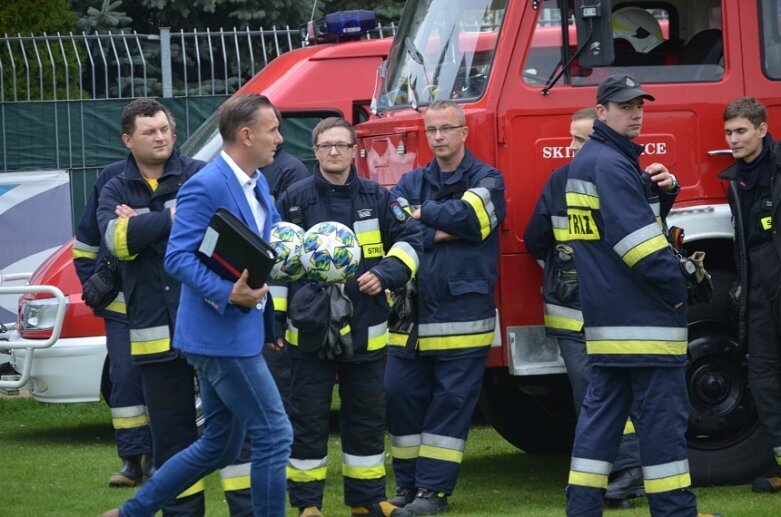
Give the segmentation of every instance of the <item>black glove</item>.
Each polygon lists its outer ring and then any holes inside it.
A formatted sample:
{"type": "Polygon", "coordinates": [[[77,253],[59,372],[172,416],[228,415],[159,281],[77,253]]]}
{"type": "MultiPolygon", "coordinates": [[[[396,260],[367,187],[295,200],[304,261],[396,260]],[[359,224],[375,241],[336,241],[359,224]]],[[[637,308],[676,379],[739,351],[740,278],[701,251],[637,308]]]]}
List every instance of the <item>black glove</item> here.
{"type": "Polygon", "coordinates": [[[556,298],[563,303],[570,303],[578,300],[578,289],[577,272],[574,266],[574,251],[571,246],[564,244],[558,244],[556,247],[556,264],[559,268],[554,291],[556,298]]]}
{"type": "Polygon", "coordinates": [[[393,292],[392,297],[393,301],[389,318],[389,329],[398,332],[408,333],[415,322],[415,301],[417,293],[417,289],[414,282],[411,281],[403,287],[393,292]]]}
{"type": "Polygon", "coordinates": [[[121,279],[116,266],[113,262],[107,260],[85,283],[82,290],[82,300],[94,311],[99,311],[105,308],[115,300],[121,288],[121,279]]]}
{"type": "Polygon", "coordinates": [[[298,330],[298,347],[303,352],[318,352],[322,350],[327,338],[329,323],[329,294],[325,285],[313,283],[308,283],[297,290],[290,303],[289,317],[292,323],[298,330]]]}
{"type": "Polygon", "coordinates": [[[325,289],[328,293],[330,304],[328,330],[323,348],[319,352],[320,358],[330,360],[350,360],[353,355],[352,331],[349,327],[353,311],[352,301],[344,294],[344,284],[340,283],[326,286],[325,289]]]}

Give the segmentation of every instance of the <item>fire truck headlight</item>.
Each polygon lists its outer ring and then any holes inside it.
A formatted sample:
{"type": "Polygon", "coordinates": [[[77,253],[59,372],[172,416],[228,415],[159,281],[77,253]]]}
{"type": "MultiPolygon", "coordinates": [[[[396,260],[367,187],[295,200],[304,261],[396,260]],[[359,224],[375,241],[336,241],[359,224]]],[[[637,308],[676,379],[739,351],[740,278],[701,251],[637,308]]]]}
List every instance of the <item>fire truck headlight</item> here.
{"type": "Polygon", "coordinates": [[[26,300],[22,305],[20,310],[21,314],[21,325],[22,329],[30,331],[38,331],[51,330],[54,326],[58,305],[57,299],[53,298],[43,298],[39,299],[26,300]]]}

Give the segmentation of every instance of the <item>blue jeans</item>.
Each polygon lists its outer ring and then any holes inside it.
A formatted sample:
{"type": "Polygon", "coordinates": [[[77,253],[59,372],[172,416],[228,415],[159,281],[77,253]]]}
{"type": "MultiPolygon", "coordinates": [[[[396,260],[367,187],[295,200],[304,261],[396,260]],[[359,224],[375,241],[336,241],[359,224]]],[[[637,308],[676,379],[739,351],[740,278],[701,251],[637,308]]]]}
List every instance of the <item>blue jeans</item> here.
{"type": "Polygon", "coordinates": [[[209,473],[233,463],[238,457],[246,432],[251,441],[251,491],[254,516],[285,516],[285,470],[292,442],[292,430],[274,381],[261,354],[251,357],[214,357],[187,353],[187,359],[197,372],[206,425],[203,433],[197,441],[167,461],[120,510],[122,517],[153,516],[155,511],[209,473]]]}

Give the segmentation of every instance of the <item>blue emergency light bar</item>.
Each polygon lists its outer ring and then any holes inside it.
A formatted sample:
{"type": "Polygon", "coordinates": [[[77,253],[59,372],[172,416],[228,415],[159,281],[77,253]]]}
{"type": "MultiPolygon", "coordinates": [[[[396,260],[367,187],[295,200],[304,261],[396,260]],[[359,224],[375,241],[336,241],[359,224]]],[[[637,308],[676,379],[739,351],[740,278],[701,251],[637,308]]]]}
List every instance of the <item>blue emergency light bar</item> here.
{"type": "Polygon", "coordinates": [[[347,39],[356,39],[365,34],[376,27],[376,19],[374,11],[368,10],[349,10],[328,14],[301,27],[302,37],[309,43],[314,42],[321,43],[347,39]]]}

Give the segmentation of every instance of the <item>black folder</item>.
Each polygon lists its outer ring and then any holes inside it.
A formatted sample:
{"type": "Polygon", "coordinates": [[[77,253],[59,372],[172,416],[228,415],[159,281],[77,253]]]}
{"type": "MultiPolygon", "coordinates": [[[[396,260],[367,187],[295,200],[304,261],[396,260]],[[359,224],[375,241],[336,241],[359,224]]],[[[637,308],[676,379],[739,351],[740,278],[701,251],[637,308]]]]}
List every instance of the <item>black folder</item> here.
{"type": "Polygon", "coordinates": [[[266,281],[277,256],[275,250],[242,221],[225,208],[221,206],[216,212],[210,221],[198,252],[199,257],[203,260],[208,267],[225,279],[233,281],[238,280],[245,268],[249,271],[248,285],[254,289],[261,287],[266,281]]]}

